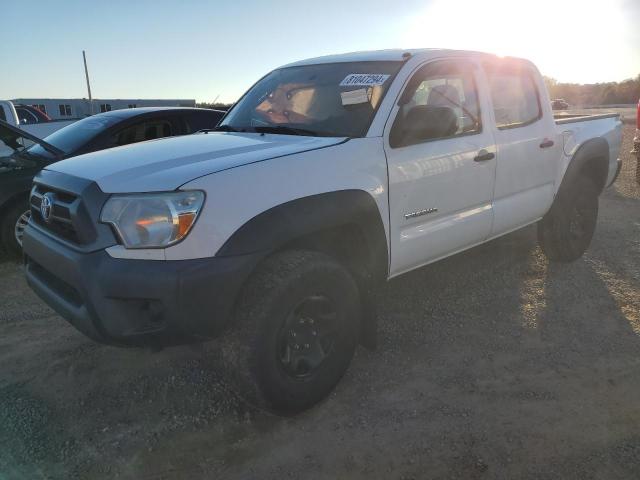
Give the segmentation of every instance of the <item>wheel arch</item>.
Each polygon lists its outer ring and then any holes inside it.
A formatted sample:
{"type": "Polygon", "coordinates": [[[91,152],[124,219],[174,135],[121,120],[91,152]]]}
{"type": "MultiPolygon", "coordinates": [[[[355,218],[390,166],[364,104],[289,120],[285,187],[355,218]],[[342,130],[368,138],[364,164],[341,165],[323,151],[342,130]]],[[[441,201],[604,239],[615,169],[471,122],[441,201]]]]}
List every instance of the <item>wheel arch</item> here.
{"type": "Polygon", "coordinates": [[[258,214],[235,231],[219,250],[216,256],[229,256],[260,252],[263,259],[275,252],[290,249],[307,249],[321,251],[332,256],[342,263],[353,275],[359,287],[363,309],[360,341],[366,346],[372,348],[375,344],[375,309],[372,295],[377,285],[388,277],[389,257],[387,236],[381,214],[373,197],[363,190],[343,190],[308,196],[283,203],[258,214]]]}
{"type": "Polygon", "coordinates": [[[574,182],[580,176],[586,176],[592,180],[600,193],[604,190],[609,170],[609,145],[606,139],[599,137],[587,141],[579,147],[571,159],[567,168],[564,174],[558,191],[565,189],[574,182]]]}

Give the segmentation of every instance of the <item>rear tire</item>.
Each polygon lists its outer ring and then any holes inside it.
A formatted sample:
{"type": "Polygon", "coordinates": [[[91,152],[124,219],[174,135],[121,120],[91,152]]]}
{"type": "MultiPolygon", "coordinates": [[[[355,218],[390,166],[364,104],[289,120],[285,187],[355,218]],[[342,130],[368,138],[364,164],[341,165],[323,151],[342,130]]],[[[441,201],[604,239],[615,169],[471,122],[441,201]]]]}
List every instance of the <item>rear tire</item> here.
{"type": "Polygon", "coordinates": [[[22,253],[22,233],[26,225],[25,221],[29,218],[24,216],[30,214],[29,207],[26,202],[19,202],[9,207],[5,212],[0,223],[0,240],[7,253],[12,256],[20,256],[22,253]]]}
{"type": "Polygon", "coordinates": [[[238,305],[236,325],[229,337],[224,339],[223,354],[226,364],[233,370],[243,395],[260,404],[283,413],[295,413],[311,407],[329,394],[347,370],[355,351],[360,313],[359,291],[351,275],[335,260],[323,253],[307,251],[287,251],[273,255],[265,260],[248,282],[238,305]]]}
{"type": "Polygon", "coordinates": [[[586,177],[579,177],[572,185],[565,189],[561,189],[551,209],[538,224],[538,240],[542,250],[549,260],[563,262],[572,262],[581,257],[590,245],[596,227],[598,212],[598,198],[599,192],[593,181],[586,177]]]}

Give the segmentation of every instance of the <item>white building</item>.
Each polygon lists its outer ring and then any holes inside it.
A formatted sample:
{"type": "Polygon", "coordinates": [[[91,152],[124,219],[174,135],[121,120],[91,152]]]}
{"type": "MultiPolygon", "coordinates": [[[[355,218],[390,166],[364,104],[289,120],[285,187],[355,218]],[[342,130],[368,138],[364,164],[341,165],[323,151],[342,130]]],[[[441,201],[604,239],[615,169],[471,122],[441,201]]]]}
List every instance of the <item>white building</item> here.
{"type": "Polygon", "coordinates": [[[88,99],[58,99],[36,98],[20,98],[11,100],[15,104],[24,104],[33,106],[39,109],[45,113],[52,119],[72,119],[83,118],[92,114],[120,109],[141,107],[170,106],[195,107],[195,99],[92,99],[92,111],[88,99]]]}

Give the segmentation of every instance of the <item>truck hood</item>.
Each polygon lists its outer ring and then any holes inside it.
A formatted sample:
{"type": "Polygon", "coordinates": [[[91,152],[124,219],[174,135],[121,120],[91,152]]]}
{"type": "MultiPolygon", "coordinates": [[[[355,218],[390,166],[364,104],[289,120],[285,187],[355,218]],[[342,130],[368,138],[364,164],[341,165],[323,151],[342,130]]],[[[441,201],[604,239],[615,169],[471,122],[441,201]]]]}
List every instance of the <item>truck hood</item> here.
{"type": "Polygon", "coordinates": [[[95,181],[105,193],[118,193],[162,191],[174,190],[195,178],[236,167],[273,158],[331,146],[343,142],[345,138],[325,137],[313,137],[269,134],[216,132],[190,135],[150,141],[100,151],[78,156],[49,165],[47,169],[95,181]]]}

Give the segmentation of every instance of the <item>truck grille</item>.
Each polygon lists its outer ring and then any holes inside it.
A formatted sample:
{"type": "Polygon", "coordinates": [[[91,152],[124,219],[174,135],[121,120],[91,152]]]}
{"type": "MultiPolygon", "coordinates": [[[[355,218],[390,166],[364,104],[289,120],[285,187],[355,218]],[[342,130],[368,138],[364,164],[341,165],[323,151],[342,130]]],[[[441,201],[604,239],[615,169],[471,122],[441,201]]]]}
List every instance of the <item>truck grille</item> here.
{"type": "Polygon", "coordinates": [[[73,243],[82,243],[75,224],[73,213],[77,212],[79,208],[80,200],[77,196],[45,186],[36,184],[33,188],[30,196],[31,216],[34,222],[44,229],[48,230],[55,235],[73,243]],[[42,201],[46,194],[50,203],[47,214],[47,218],[43,217],[42,201]]]}
{"type": "Polygon", "coordinates": [[[77,251],[90,252],[104,249],[117,244],[117,240],[109,225],[100,223],[100,211],[110,195],[103,192],[95,182],[59,172],[43,169],[36,175],[29,199],[31,214],[30,225],[51,236],[64,242],[77,251]]]}

